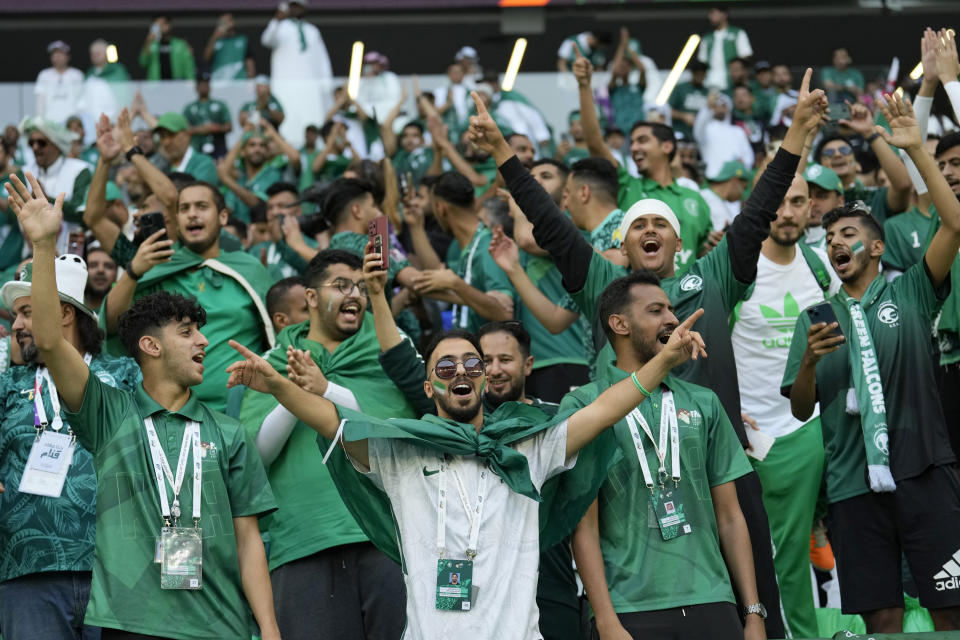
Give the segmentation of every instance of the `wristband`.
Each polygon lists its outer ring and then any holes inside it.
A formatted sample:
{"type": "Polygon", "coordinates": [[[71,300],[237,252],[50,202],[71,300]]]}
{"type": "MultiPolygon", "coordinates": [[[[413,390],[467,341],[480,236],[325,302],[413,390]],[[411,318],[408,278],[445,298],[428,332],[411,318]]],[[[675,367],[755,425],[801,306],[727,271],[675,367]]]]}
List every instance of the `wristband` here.
{"type": "Polygon", "coordinates": [[[133,156],[138,155],[146,155],[142,149],[139,145],[135,145],[135,146],[125,153],[126,160],[131,163],[133,156]]]}
{"type": "Polygon", "coordinates": [[[880,138],[880,134],[876,132],[873,133],[873,134],[866,138],[866,142],[868,145],[873,143],[876,139],[880,138]]]}
{"type": "Polygon", "coordinates": [[[636,375],[636,371],[631,374],[631,379],[636,387],[643,396],[647,398],[651,397],[652,394],[641,384],[636,375]]]}
{"type": "Polygon", "coordinates": [[[137,274],[134,270],[132,264],[132,258],[124,268],[125,272],[133,279],[138,282],[142,278],[144,274],[137,274]]]}

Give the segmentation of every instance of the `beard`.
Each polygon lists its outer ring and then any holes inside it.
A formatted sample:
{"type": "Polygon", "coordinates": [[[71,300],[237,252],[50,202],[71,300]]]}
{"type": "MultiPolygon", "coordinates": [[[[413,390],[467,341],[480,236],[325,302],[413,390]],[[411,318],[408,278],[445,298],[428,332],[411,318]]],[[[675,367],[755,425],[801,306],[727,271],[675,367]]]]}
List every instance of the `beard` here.
{"type": "Polygon", "coordinates": [[[39,351],[32,339],[31,334],[18,331],[15,337],[20,347],[22,359],[29,364],[39,364],[39,351]]]}
{"type": "Polygon", "coordinates": [[[632,332],[630,336],[632,346],[635,354],[641,362],[648,362],[656,356],[663,346],[657,338],[651,340],[647,340],[637,334],[632,332]]]}
{"type": "Polygon", "coordinates": [[[802,231],[797,227],[788,227],[784,228],[778,228],[775,230],[771,230],[770,237],[776,244],[786,247],[794,246],[798,241],[802,235],[802,231]],[[790,237],[791,230],[796,230],[797,232],[795,237],[790,237]]]}
{"type": "Polygon", "coordinates": [[[495,409],[506,402],[514,401],[518,401],[524,392],[524,386],[511,379],[511,384],[502,392],[498,394],[493,392],[490,386],[487,386],[485,393],[485,398],[490,406],[495,409]]]}
{"type": "Polygon", "coordinates": [[[450,400],[448,395],[435,394],[434,398],[439,408],[448,414],[454,420],[461,423],[468,423],[474,419],[482,408],[482,402],[477,397],[476,401],[465,407],[456,404],[450,400]]]}

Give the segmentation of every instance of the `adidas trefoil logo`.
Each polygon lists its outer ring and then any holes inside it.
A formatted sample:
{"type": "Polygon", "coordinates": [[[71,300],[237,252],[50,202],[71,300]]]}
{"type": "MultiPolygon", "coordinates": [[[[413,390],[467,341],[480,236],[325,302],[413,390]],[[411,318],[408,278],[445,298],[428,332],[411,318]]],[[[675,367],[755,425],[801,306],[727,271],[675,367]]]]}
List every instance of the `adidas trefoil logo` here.
{"type": "Polygon", "coordinates": [[[784,298],[783,309],[782,313],[772,307],[764,305],[759,305],[760,311],[771,327],[783,333],[792,335],[800,312],[799,305],[791,293],[787,292],[784,298]]]}
{"type": "Polygon", "coordinates": [[[934,575],[935,587],[937,591],[955,590],[960,588],[960,549],[943,565],[943,570],[934,575]]]}

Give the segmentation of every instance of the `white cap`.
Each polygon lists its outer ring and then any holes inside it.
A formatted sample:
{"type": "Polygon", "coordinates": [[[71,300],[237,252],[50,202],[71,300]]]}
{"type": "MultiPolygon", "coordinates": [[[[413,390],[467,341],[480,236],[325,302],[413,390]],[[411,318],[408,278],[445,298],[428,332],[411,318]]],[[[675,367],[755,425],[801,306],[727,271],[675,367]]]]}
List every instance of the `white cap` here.
{"type": "MultiPolygon", "coordinates": [[[[71,304],[95,320],[97,316],[95,312],[84,304],[84,296],[88,272],[84,260],[79,256],[72,254],[64,254],[55,259],[55,272],[59,296],[61,300],[71,304]]],[[[20,270],[20,280],[6,282],[0,290],[0,297],[5,307],[12,310],[15,300],[31,295],[33,265],[28,263],[20,270]]]]}
{"type": "Polygon", "coordinates": [[[624,215],[619,229],[621,241],[625,240],[628,231],[634,221],[643,216],[649,215],[658,216],[666,220],[671,226],[679,239],[680,235],[680,224],[678,219],[670,207],[663,201],[656,199],[649,198],[638,201],[631,206],[624,215]]]}
{"type": "Polygon", "coordinates": [[[476,60],[478,57],[477,51],[471,46],[463,46],[455,55],[455,60],[459,61],[463,59],[472,59],[476,60]]]}

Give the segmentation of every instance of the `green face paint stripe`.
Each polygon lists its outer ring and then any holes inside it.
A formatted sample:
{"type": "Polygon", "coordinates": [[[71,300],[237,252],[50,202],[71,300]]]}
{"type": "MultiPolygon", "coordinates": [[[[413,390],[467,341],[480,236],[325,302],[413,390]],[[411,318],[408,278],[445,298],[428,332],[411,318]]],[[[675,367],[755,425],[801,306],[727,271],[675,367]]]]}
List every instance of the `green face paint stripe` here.
{"type": "Polygon", "coordinates": [[[439,380],[434,380],[433,385],[436,391],[441,394],[447,394],[447,385],[439,380]]]}
{"type": "Polygon", "coordinates": [[[858,240],[851,248],[853,253],[856,254],[861,252],[861,251],[865,250],[865,248],[862,242],[858,240]]]}

